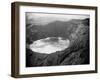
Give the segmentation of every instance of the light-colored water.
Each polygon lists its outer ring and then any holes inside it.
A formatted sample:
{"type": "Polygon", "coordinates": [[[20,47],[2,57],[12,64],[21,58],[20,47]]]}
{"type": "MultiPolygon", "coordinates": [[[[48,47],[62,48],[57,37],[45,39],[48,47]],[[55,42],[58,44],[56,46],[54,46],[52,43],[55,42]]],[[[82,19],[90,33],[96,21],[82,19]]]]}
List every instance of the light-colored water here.
{"type": "Polygon", "coordinates": [[[35,52],[41,53],[45,53],[48,54],[53,53],[57,51],[61,51],[67,48],[68,48],[68,47],[70,43],[71,42],[67,39],[63,39],[60,37],[47,37],[49,38],[42,39],[35,41],[30,45],[30,49],[35,52]]]}

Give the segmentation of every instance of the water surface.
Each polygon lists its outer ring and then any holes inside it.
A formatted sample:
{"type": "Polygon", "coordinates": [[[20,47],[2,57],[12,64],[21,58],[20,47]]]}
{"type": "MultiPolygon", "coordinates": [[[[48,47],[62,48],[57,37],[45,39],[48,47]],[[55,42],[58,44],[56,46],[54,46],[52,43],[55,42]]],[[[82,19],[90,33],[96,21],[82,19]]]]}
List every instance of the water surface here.
{"type": "Polygon", "coordinates": [[[41,53],[45,53],[48,54],[53,53],[59,51],[61,51],[69,47],[70,41],[68,39],[64,39],[61,37],[48,37],[46,38],[34,41],[30,46],[30,49],[35,52],[41,53]]]}

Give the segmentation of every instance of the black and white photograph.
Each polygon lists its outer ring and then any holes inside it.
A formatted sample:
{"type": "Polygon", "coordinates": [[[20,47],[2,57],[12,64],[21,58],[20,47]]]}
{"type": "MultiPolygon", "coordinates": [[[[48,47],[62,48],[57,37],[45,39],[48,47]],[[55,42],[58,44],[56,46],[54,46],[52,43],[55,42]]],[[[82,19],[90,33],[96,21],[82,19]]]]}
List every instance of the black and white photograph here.
{"type": "Polygon", "coordinates": [[[39,3],[37,3],[19,2],[16,2],[12,3],[12,54],[11,58],[12,64],[12,76],[17,78],[22,77],[33,77],[48,76],[65,75],[78,74],[93,73],[97,73],[97,7],[93,6],[70,5],[47,4],[39,3]]]}
{"type": "Polygon", "coordinates": [[[64,14],[54,13],[56,14],[48,13],[41,13],[27,12],[25,13],[26,21],[26,67],[30,67],[45,66],[52,66],[69,65],[83,65],[88,64],[90,63],[89,58],[90,58],[89,54],[89,39],[90,17],[89,15],[79,14],[64,14]]]}

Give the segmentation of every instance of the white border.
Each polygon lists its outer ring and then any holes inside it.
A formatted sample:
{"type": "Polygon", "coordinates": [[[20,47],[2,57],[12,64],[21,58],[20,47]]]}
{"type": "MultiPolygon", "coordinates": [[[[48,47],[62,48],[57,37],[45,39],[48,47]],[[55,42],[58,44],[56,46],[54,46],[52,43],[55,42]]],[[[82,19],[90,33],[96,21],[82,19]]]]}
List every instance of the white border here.
{"type": "Polygon", "coordinates": [[[80,71],[84,71],[95,70],[95,12],[94,10],[78,9],[60,8],[45,7],[41,7],[33,6],[35,7],[29,6],[20,6],[20,14],[19,12],[20,16],[19,20],[20,22],[20,28],[19,26],[20,30],[19,28],[20,32],[20,44],[19,49],[20,49],[19,53],[20,51],[19,55],[20,59],[19,57],[20,61],[19,64],[20,64],[19,68],[20,70],[19,69],[20,72],[18,73],[23,74],[33,74],[48,73],[63,72],[67,72],[80,71]],[[88,65],[78,65],[66,66],[68,65],[64,66],[58,66],[42,67],[36,67],[26,68],[25,64],[26,62],[24,61],[26,61],[25,57],[26,59],[25,55],[26,57],[25,53],[26,49],[25,51],[25,36],[26,32],[24,31],[26,31],[25,26],[25,12],[41,12],[56,13],[60,13],[75,14],[83,14],[90,15],[90,64],[88,65]]]}

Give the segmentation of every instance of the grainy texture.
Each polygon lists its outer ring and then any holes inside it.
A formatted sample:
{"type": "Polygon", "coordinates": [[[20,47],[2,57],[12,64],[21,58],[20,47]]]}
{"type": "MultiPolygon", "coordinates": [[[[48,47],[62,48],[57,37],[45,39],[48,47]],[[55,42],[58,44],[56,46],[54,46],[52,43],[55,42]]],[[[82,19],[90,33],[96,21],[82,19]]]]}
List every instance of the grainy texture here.
{"type": "Polygon", "coordinates": [[[26,42],[28,45],[32,43],[34,41],[39,39],[44,38],[48,36],[50,37],[51,36],[56,36],[54,37],[60,36],[66,38],[68,38],[70,41],[70,46],[66,49],[62,51],[58,51],[54,53],[48,54],[43,53],[45,54],[43,54],[31,51],[28,47],[26,50],[26,67],[30,67],[43,66],[48,66],[65,65],[76,65],[85,64],[89,64],[89,19],[87,18],[88,19],[80,20],[74,20],[74,19],[67,22],[62,22],[58,21],[45,25],[43,28],[38,26],[39,27],[30,27],[32,26],[28,24],[27,27],[27,33],[26,38],[27,42],[26,42]],[[53,29],[56,28],[56,30],[53,29]],[[44,27],[47,26],[49,27],[44,27]],[[32,37],[33,36],[35,37],[32,37]]]}

